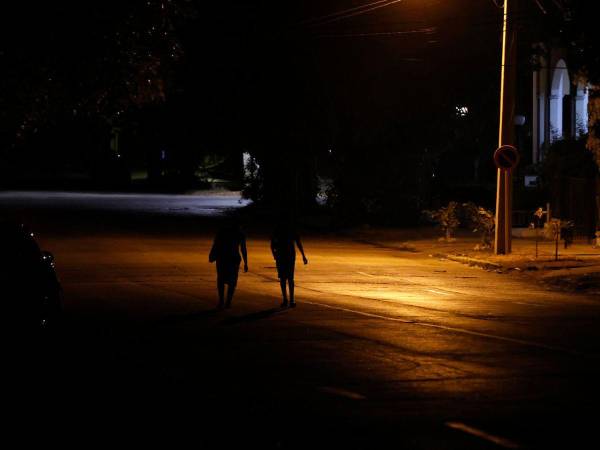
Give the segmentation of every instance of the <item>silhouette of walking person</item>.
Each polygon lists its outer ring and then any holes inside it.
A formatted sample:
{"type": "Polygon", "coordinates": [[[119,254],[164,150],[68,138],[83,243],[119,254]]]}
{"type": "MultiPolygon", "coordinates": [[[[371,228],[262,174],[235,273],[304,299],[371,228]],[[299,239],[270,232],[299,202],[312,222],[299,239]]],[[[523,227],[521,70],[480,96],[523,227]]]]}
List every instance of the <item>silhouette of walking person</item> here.
{"type": "Polygon", "coordinates": [[[242,258],[244,262],[244,272],[248,271],[246,239],[238,224],[234,222],[229,222],[222,227],[216,234],[209,256],[209,262],[216,262],[217,278],[217,286],[219,301],[218,308],[230,308],[237,284],[239,269],[242,258]],[[225,301],[225,285],[228,285],[227,296],[225,301]]]}
{"type": "Polygon", "coordinates": [[[283,221],[278,224],[273,233],[271,240],[271,250],[275,261],[283,299],[281,307],[288,307],[288,293],[286,290],[286,283],[289,290],[289,307],[296,307],[294,296],[294,275],[296,252],[296,245],[302,256],[304,265],[308,264],[300,238],[297,233],[291,225],[289,221],[283,221]]]}

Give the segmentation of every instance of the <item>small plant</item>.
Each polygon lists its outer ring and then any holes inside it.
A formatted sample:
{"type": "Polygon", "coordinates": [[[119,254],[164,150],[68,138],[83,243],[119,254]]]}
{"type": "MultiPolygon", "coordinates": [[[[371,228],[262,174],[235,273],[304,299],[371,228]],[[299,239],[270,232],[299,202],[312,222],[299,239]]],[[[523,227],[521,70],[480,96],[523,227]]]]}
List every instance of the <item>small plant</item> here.
{"type": "Polygon", "coordinates": [[[566,221],[561,228],[561,238],[563,239],[564,243],[564,248],[566,249],[573,244],[574,238],[574,222],[570,221],[566,221]]]}
{"type": "Polygon", "coordinates": [[[531,228],[535,230],[535,258],[538,259],[539,237],[539,232],[540,226],[543,222],[542,221],[544,214],[543,208],[539,206],[533,214],[534,220],[530,225],[531,228]]]}
{"type": "Polygon", "coordinates": [[[460,223],[458,216],[459,206],[457,202],[452,201],[445,207],[440,208],[437,210],[428,210],[422,211],[426,218],[432,222],[439,224],[445,236],[439,239],[449,242],[454,241],[454,233],[460,223]]]}
{"type": "Polygon", "coordinates": [[[475,250],[486,250],[492,248],[493,239],[495,227],[495,216],[493,212],[471,202],[463,203],[463,211],[471,229],[475,233],[479,233],[481,237],[481,241],[475,248],[475,250]]]}
{"type": "Polygon", "coordinates": [[[555,241],[555,260],[557,261],[559,257],[558,248],[561,237],[565,237],[565,249],[572,241],[572,230],[575,224],[571,221],[567,220],[556,219],[554,218],[544,224],[544,231],[547,238],[555,241]]]}

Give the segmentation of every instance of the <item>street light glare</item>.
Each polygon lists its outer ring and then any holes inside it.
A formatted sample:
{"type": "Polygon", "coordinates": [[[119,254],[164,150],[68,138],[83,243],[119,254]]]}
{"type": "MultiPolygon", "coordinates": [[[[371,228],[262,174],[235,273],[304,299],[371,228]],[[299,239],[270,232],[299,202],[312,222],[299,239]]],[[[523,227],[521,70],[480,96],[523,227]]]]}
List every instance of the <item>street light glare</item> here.
{"type": "Polygon", "coordinates": [[[469,108],[466,106],[457,106],[455,107],[457,116],[462,117],[463,117],[467,116],[469,112],[469,108]]]}

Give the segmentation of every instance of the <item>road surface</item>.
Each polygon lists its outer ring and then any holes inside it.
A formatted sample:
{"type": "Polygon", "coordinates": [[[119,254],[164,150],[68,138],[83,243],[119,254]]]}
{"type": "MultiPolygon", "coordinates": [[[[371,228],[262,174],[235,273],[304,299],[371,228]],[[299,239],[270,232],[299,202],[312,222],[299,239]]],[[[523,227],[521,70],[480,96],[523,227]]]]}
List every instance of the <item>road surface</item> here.
{"type": "MultiPolygon", "coordinates": [[[[333,235],[306,234],[303,240],[310,264],[296,267],[298,308],[281,310],[278,283],[268,244],[268,225],[253,224],[248,232],[249,272],[241,275],[232,310],[216,311],[215,268],[206,261],[216,223],[198,213],[192,222],[164,208],[147,216],[120,203],[117,216],[89,195],[85,203],[88,216],[61,206],[57,217],[51,204],[42,202],[20,210],[34,223],[41,245],[54,253],[65,293],[65,320],[60,335],[45,352],[42,372],[53,384],[40,389],[51,401],[27,403],[51,415],[59,402],[64,426],[51,428],[52,437],[71,435],[72,427],[87,436],[167,437],[172,444],[182,436],[210,447],[254,443],[266,448],[300,448],[326,446],[334,448],[389,448],[442,449],[517,448],[579,448],[594,435],[599,396],[600,302],[595,298],[548,291],[517,276],[495,273],[433,258],[428,255],[374,246],[333,235]]],[[[0,211],[13,211],[15,206],[0,196],[0,211]]],[[[197,202],[183,198],[178,204],[197,202]]]]}

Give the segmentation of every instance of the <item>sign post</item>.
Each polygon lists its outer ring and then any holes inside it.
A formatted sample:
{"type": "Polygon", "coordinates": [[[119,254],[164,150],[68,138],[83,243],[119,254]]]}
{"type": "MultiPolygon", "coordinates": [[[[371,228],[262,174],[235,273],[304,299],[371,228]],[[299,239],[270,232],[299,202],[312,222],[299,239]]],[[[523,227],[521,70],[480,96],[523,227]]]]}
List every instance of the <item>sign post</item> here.
{"type": "Polygon", "coordinates": [[[516,29],[512,20],[517,0],[504,0],[504,6],[502,47],[501,81],[500,104],[500,116],[498,146],[496,153],[500,152],[497,162],[495,153],[494,159],[498,168],[497,173],[497,183],[495,229],[495,254],[506,254],[512,251],[512,170],[518,161],[518,153],[513,146],[515,139],[515,129],[514,125],[515,107],[516,61],[516,29]],[[510,166],[510,161],[516,154],[516,159],[513,166],[510,166]],[[505,150],[509,147],[515,150],[505,150]]]}
{"type": "Polygon", "coordinates": [[[497,197],[496,206],[495,248],[495,254],[506,254],[511,252],[512,234],[512,170],[517,166],[520,159],[518,151],[514,146],[508,145],[503,145],[494,152],[494,161],[498,171],[497,197]]]}

